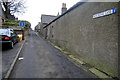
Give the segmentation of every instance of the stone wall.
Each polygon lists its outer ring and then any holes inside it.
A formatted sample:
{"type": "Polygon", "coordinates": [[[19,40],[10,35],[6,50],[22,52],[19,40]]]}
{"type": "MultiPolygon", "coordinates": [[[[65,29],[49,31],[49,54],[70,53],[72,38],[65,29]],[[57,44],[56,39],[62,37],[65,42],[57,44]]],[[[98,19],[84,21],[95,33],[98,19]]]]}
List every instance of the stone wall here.
{"type": "Polygon", "coordinates": [[[78,6],[78,7],[71,11],[67,13],[66,14],[50,24],[47,28],[48,29],[47,38],[48,39],[55,44],[65,49],[70,51],[74,54],[79,56],[84,62],[88,63],[105,72],[113,76],[114,77],[118,77],[118,71],[120,71],[118,67],[118,66],[120,63],[118,64],[118,41],[118,34],[119,30],[118,23],[118,12],[117,13],[105,16],[99,18],[93,19],[93,15],[98,13],[106,11],[112,9],[116,8],[117,10],[118,11],[118,3],[108,2],[87,2],[85,3],[78,6]]]}

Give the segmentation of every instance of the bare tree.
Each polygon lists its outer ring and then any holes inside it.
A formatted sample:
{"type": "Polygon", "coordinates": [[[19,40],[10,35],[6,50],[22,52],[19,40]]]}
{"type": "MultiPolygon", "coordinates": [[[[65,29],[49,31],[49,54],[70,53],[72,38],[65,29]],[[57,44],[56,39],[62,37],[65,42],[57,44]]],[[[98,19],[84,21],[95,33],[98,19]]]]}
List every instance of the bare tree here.
{"type": "Polygon", "coordinates": [[[24,13],[25,12],[25,8],[26,8],[24,5],[24,1],[22,0],[7,0],[5,3],[3,0],[3,5],[5,9],[5,13],[6,17],[10,14],[19,13],[24,13]]]}

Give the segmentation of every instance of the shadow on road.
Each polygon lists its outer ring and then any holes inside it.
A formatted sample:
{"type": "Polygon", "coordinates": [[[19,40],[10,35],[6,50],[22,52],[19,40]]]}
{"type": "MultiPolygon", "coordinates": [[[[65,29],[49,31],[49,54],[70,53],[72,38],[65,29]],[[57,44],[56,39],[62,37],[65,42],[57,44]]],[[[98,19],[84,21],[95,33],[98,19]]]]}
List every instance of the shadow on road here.
{"type": "Polygon", "coordinates": [[[2,47],[1,51],[7,51],[11,49],[8,47],[2,47]]]}

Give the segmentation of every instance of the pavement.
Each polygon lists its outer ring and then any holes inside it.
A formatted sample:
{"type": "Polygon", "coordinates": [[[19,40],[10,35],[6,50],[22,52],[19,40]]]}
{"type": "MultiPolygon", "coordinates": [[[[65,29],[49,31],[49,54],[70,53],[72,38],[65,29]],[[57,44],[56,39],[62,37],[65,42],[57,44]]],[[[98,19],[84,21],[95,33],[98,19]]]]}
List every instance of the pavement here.
{"type": "Polygon", "coordinates": [[[91,78],[97,78],[96,76],[88,71],[81,68],[77,66],[73,63],[59,50],[54,47],[46,41],[44,40],[40,37],[34,32],[31,32],[31,35],[26,37],[25,39],[26,41],[23,47],[19,57],[10,76],[10,78],[86,78],[84,79],[91,78]]]}
{"type": "Polygon", "coordinates": [[[2,77],[4,78],[6,76],[12,65],[12,63],[13,63],[15,58],[18,53],[18,52],[20,49],[20,48],[24,41],[20,41],[19,43],[15,44],[13,49],[11,49],[4,47],[1,52],[2,60],[1,59],[2,63],[2,77]]]}

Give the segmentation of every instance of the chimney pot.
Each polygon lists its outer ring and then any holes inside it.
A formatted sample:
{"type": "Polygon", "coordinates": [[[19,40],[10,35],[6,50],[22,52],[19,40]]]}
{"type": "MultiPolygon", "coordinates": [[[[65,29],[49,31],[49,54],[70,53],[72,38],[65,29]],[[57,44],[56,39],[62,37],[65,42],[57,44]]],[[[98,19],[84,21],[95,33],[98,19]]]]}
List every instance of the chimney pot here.
{"type": "Polygon", "coordinates": [[[66,8],[66,3],[62,3],[62,8],[66,8]]]}
{"type": "Polygon", "coordinates": [[[62,14],[67,11],[66,4],[67,3],[62,3],[62,9],[61,14],[62,14]]]}

